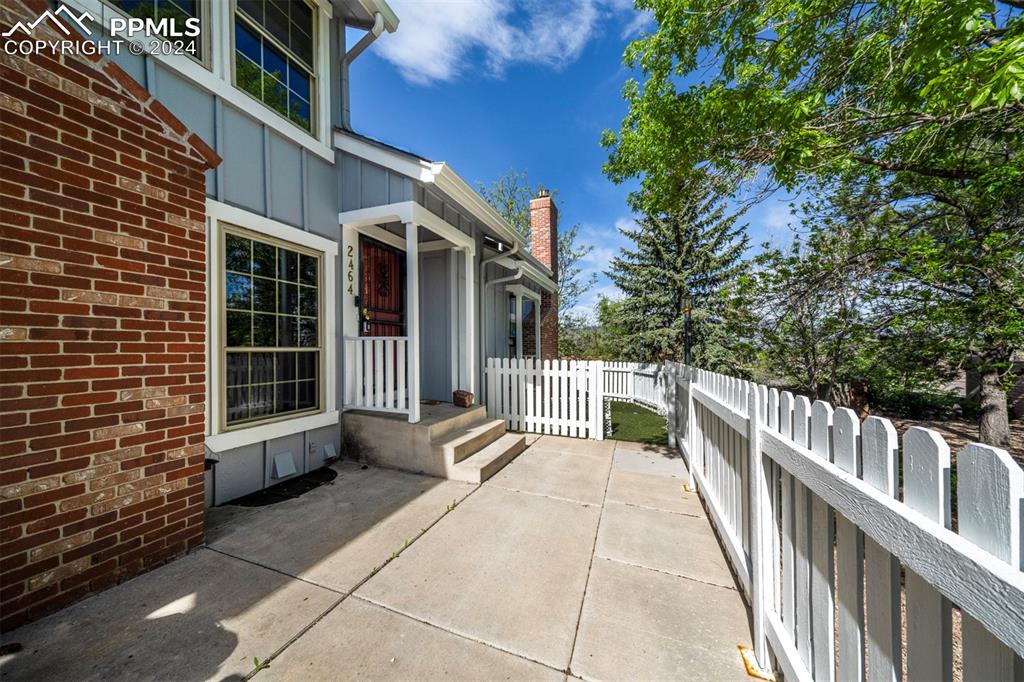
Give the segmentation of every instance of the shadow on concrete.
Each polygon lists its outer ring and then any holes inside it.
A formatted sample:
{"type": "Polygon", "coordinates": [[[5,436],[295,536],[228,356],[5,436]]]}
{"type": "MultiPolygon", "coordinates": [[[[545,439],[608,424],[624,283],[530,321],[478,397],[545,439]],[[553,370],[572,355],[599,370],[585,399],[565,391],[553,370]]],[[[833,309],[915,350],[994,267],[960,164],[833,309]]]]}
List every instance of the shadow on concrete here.
{"type": "Polygon", "coordinates": [[[341,461],[331,466],[337,477],[299,496],[262,507],[227,505],[209,510],[206,547],[40,620],[3,635],[4,644],[22,644],[22,649],[0,659],[3,679],[146,680],[240,679],[274,654],[447,512],[450,506],[470,493],[475,486],[341,461]]]}

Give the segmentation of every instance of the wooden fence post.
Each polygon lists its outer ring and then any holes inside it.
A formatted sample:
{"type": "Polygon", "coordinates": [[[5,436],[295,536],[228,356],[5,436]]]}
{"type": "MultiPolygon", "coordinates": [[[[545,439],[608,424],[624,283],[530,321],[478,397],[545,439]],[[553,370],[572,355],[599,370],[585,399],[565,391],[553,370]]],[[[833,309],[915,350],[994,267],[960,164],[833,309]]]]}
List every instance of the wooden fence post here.
{"type": "Polygon", "coordinates": [[[593,409],[592,413],[593,421],[592,427],[593,437],[597,440],[604,440],[604,361],[597,361],[593,363],[592,375],[593,377],[592,381],[593,409]]]}

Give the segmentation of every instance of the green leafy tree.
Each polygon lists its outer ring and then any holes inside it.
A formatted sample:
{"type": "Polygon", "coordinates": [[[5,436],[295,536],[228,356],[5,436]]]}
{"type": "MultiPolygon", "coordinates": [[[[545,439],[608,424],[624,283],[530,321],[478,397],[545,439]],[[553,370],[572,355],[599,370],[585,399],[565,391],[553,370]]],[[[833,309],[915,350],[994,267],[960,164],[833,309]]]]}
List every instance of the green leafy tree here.
{"type": "MultiPolygon", "coordinates": [[[[712,367],[714,328],[720,322],[725,300],[745,266],[741,260],[748,243],[744,225],[737,225],[738,215],[729,214],[716,187],[707,181],[689,183],[689,190],[671,210],[649,213],[640,220],[636,228],[622,231],[634,243],[633,248],[624,248],[612,261],[608,275],[625,296],[617,312],[621,323],[629,331],[627,350],[632,359],[653,360],[665,358],[682,359],[684,354],[686,310],[690,307],[692,320],[692,345],[694,361],[712,367]]],[[[722,368],[716,361],[713,367],[722,368]]]]}
{"type": "Polygon", "coordinates": [[[644,192],[669,203],[684,189],[686,178],[702,172],[731,179],[762,178],[767,188],[838,183],[877,188],[877,216],[887,216],[886,230],[862,245],[876,250],[872,265],[882,272],[896,330],[938,328],[963,337],[944,336],[949,362],[973,368],[983,376],[980,439],[1000,446],[1008,441],[1006,394],[1003,390],[1008,356],[1021,345],[1017,287],[1020,189],[1024,181],[1024,11],[1020,0],[961,0],[952,3],[921,0],[767,0],[755,4],[741,0],[640,0],[639,6],[653,11],[660,28],[627,48],[626,64],[641,69],[643,83],[631,79],[623,91],[630,108],[618,134],[606,132],[602,141],[611,153],[605,170],[615,181],[642,175],[644,192]]]}
{"type": "MultiPolygon", "coordinates": [[[[593,251],[593,246],[579,242],[579,224],[574,224],[571,228],[558,231],[558,294],[560,327],[565,328],[578,323],[571,311],[596,282],[596,274],[585,275],[581,262],[593,251]]],[[[490,184],[477,183],[479,192],[503,218],[525,238],[528,250],[530,246],[531,228],[529,202],[538,195],[536,189],[531,185],[526,170],[520,172],[510,168],[490,184]]],[[[556,197],[558,192],[551,190],[552,197],[556,197]]]]}

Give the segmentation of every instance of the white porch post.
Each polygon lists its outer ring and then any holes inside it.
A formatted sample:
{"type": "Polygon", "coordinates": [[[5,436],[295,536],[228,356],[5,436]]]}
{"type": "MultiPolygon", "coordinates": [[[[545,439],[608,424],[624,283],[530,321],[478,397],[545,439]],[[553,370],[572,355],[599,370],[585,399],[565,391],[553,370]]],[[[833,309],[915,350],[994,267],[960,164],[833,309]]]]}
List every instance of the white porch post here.
{"type": "MultiPolygon", "coordinates": [[[[464,298],[465,310],[466,340],[463,351],[465,379],[467,390],[475,395],[475,383],[476,369],[475,365],[476,333],[476,327],[475,312],[476,308],[475,261],[475,253],[473,249],[467,248],[464,252],[465,282],[466,290],[464,298]]],[[[481,398],[477,397],[475,403],[482,404],[481,398]]]]}
{"type": "Polygon", "coordinates": [[[409,222],[405,224],[406,236],[406,257],[407,261],[406,274],[407,279],[406,284],[406,326],[408,357],[407,367],[408,369],[409,423],[416,423],[420,421],[420,326],[419,322],[418,231],[416,224],[409,222]]]}

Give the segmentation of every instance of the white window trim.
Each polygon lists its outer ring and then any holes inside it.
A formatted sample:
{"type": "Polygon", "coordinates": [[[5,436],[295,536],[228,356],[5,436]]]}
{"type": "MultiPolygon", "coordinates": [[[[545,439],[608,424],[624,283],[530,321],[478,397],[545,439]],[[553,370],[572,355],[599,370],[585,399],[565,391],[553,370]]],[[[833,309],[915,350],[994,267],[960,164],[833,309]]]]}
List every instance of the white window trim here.
{"type": "Polygon", "coordinates": [[[530,289],[520,284],[514,284],[505,286],[506,292],[514,295],[516,299],[516,357],[521,358],[525,357],[523,353],[523,342],[522,325],[523,311],[522,300],[527,298],[534,302],[534,314],[535,318],[534,327],[536,358],[540,358],[541,340],[541,294],[530,289]]]}
{"type": "MultiPolygon", "coordinates": [[[[312,0],[317,9],[316,101],[315,105],[317,126],[313,133],[306,132],[233,84],[233,33],[235,4],[233,0],[204,0],[208,8],[202,30],[208,42],[209,55],[205,59],[210,68],[185,55],[166,55],[150,52],[146,43],[136,40],[146,50],[148,59],[153,59],[292,141],[304,147],[333,165],[336,159],[332,143],[330,87],[330,23],[333,13],[329,0],[312,0]]],[[[100,0],[62,0],[66,5],[89,12],[104,27],[109,26],[109,18],[120,13],[100,0]]]]}
{"type": "Polygon", "coordinates": [[[337,310],[336,273],[337,242],[212,199],[207,199],[207,249],[208,253],[207,280],[207,356],[206,445],[212,452],[219,452],[320,427],[339,423],[340,416],[337,407],[336,368],[337,342],[336,314],[337,310]],[[215,322],[219,319],[220,291],[219,282],[223,272],[220,234],[222,223],[239,227],[283,241],[306,247],[322,253],[324,270],[322,302],[323,345],[321,366],[324,403],[320,412],[244,428],[239,426],[225,432],[218,418],[223,398],[219,383],[221,375],[221,326],[215,322]]]}

